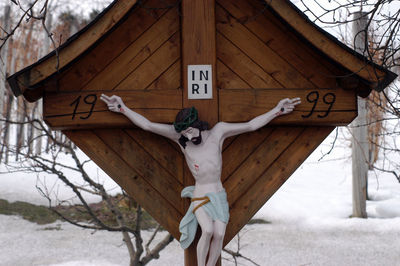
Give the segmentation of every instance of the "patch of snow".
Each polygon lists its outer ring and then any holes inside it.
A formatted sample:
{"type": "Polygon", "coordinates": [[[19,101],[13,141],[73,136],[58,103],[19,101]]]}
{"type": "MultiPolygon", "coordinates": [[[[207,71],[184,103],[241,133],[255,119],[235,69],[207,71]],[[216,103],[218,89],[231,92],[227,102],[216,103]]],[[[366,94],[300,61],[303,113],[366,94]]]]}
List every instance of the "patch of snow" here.
{"type": "MultiPolygon", "coordinates": [[[[310,264],[323,265],[397,265],[400,260],[400,254],[396,244],[400,236],[400,218],[383,220],[379,219],[346,219],[328,218],[322,221],[316,218],[310,218],[298,223],[277,223],[258,225],[248,225],[240,232],[241,254],[250,258],[261,265],[306,265],[310,264]]],[[[59,222],[52,225],[41,226],[30,223],[18,217],[0,215],[0,265],[41,265],[64,266],[104,266],[129,265],[128,253],[123,243],[121,234],[109,232],[96,232],[80,229],[66,223],[59,222]],[[45,229],[59,226],[61,230],[47,230],[45,229]]],[[[170,266],[183,265],[183,251],[175,239],[161,254],[160,259],[152,261],[148,265],[152,266],[161,265],[170,266]]],[[[223,265],[229,266],[234,265],[227,254],[223,253],[223,265]]],[[[236,238],[226,247],[232,250],[236,250],[237,242],[236,238]]],[[[239,259],[240,265],[252,265],[243,259],[239,259]]],[[[144,231],[143,236],[147,240],[151,233],[144,231]]]]}
{"type": "Polygon", "coordinates": [[[375,209],[376,211],[376,215],[379,217],[391,218],[400,217],[400,200],[398,199],[390,199],[382,202],[378,205],[377,205],[375,209]]]}
{"type": "Polygon", "coordinates": [[[116,264],[105,261],[98,260],[92,261],[88,261],[81,260],[77,261],[73,261],[61,263],[53,264],[48,265],[51,266],[101,266],[119,266],[119,264],[116,264]]]}
{"type": "MultiPolygon", "coordinates": [[[[328,151],[333,138],[333,134],[321,145],[256,214],[255,218],[261,218],[271,222],[270,224],[248,225],[240,232],[241,253],[261,265],[390,265],[399,265],[400,257],[398,242],[400,238],[400,185],[394,177],[388,174],[380,174],[370,171],[369,186],[370,199],[367,203],[368,219],[349,218],[352,212],[351,193],[351,166],[348,145],[345,140],[340,140],[331,154],[318,161],[324,153],[328,151]]],[[[58,222],[52,225],[41,226],[27,222],[18,217],[0,215],[0,265],[8,265],[101,266],[128,265],[129,258],[120,233],[102,232],[95,232],[78,228],[63,222],[58,222]],[[62,230],[48,230],[58,226],[62,230]]],[[[0,198],[11,200],[25,200],[34,203],[43,200],[35,188],[36,177],[22,174],[0,175],[0,198]]],[[[150,266],[160,265],[167,266],[183,265],[183,251],[175,239],[161,254],[160,259],[150,262],[150,266]]],[[[61,195],[67,197],[72,195],[64,185],[58,183],[56,191],[61,195]]],[[[111,190],[116,184],[103,173],[98,176],[111,190]]],[[[223,265],[234,265],[227,254],[223,253],[223,265]]],[[[236,250],[237,242],[236,238],[226,246],[232,250],[236,250]]],[[[143,231],[144,239],[150,238],[151,232],[143,231]]],[[[240,265],[252,265],[243,259],[239,259],[240,265]]],[[[91,174],[97,174],[98,170],[94,167],[91,174]]]]}
{"type": "MultiPolygon", "coordinates": [[[[58,179],[55,175],[51,175],[46,173],[28,173],[16,172],[14,173],[0,174],[0,198],[8,200],[10,202],[23,201],[38,205],[43,205],[48,206],[48,200],[42,196],[36,186],[40,187],[44,192],[47,189],[54,204],[58,200],[72,199],[72,202],[79,203],[79,200],[74,200],[75,195],[71,189],[58,179]]],[[[93,180],[102,184],[109,193],[113,195],[121,192],[120,186],[95,164],[91,161],[85,164],[85,169],[89,175],[93,178],[93,180]]],[[[64,174],[68,177],[71,182],[84,186],[85,184],[81,176],[74,171],[67,169],[63,169],[64,174]]],[[[90,193],[82,192],[85,199],[90,203],[101,201],[101,197],[90,193]]],[[[72,166],[75,164],[69,155],[61,154],[59,156],[61,161],[66,165],[72,166]]],[[[90,160],[82,151],[78,150],[77,153],[81,159],[81,161],[90,160]]],[[[0,172],[6,172],[4,165],[0,165],[0,172]]]]}

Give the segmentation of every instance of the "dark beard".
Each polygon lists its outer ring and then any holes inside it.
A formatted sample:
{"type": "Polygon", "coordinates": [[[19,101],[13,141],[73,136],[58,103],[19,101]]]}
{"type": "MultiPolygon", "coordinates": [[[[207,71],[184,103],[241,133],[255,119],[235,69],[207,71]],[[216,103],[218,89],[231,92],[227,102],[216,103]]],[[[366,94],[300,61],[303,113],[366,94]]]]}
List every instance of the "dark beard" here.
{"type": "MultiPolygon", "coordinates": [[[[196,145],[198,145],[202,142],[201,131],[200,132],[198,137],[192,138],[191,142],[196,145]]],[[[186,142],[190,141],[184,136],[182,134],[179,140],[179,142],[184,149],[186,148],[186,142]]]]}
{"type": "Polygon", "coordinates": [[[193,144],[198,145],[202,142],[201,130],[200,132],[199,130],[199,136],[197,137],[192,138],[191,141],[193,144]]]}

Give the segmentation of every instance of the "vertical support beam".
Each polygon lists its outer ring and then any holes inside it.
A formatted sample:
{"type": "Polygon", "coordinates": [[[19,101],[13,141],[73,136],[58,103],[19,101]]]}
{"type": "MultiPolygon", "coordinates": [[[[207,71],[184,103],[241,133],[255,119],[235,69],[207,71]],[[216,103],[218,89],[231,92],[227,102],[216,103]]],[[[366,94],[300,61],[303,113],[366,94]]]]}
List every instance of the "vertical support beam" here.
{"type": "Polygon", "coordinates": [[[211,127],[218,122],[218,95],[216,85],[216,39],[215,16],[215,0],[182,0],[182,76],[184,92],[183,107],[189,107],[194,106],[198,109],[200,119],[209,123],[211,127]],[[212,83],[213,97],[212,99],[188,100],[188,65],[212,65],[212,83]]]}
{"type": "MultiPolygon", "coordinates": [[[[5,115],[4,104],[6,96],[6,81],[8,54],[8,45],[9,41],[7,41],[7,42],[2,48],[0,52],[0,115],[5,115]]],[[[5,31],[10,32],[10,21],[11,7],[10,5],[6,5],[4,9],[3,21],[1,21],[1,23],[2,27],[5,31]]],[[[6,36],[1,36],[3,34],[1,34],[0,33],[0,37],[4,37],[6,36]]]]}
{"type": "MultiPolygon", "coordinates": [[[[216,85],[216,39],[215,16],[215,0],[182,0],[182,18],[181,22],[182,30],[182,46],[182,78],[184,91],[183,98],[183,108],[195,106],[199,113],[200,120],[207,121],[212,128],[218,121],[218,95],[216,85]],[[188,99],[188,65],[211,65],[212,69],[212,99],[188,99]]],[[[185,250],[185,266],[193,266],[197,265],[196,249],[198,238],[198,236],[189,248],[185,250]]],[[[185,170],[184,185],[186,186],[195,183],[185,164],[185,170]]],[[[221,260],[216,264],[221,266],[221,260]]]]}
{"type": "MultiPolygon", "coordinates": [[[[368,168],[367,162],[368,158],[368,151],[369,147],[367,138],[368,134],[367,117],[367,100],[357,96],[358,100],[358,117],[353,121],[352,126],[353,137],[352,138],[352,185],[353,211],[352,217],[367,218],[366,207],[367,190],[368,168]]],[[[364,55],[367,48],[366,43],[367,33],[364,31],[367,25],[368,19],[367,13],[360,11],[354,14],[353,34],[354,38],[355,50],[364,55]]]]}
{"type": "MultiPolygon", "coordinates": [[[[13,99],[11,92],[7,92],[6,81],[7,69],[9,68],[8,63],[8,47],[9,39],[5,44],[0,51],[0,118],[5,119],[9,119],[9,116],[13,99]]],[[[3,143],[2,147],[0,149],[0,162],[3,160],[3,154],[6,162],[8,157],[8,152],[7,145],[9,138],[10,126],[4,122],[0,122],[0,137],[3,143]]],[[[11,25],[10,21],[11,7],[10,5],[5,5],[3,19],[0,23],[2,27],[5,31],[10,32],[11,25]]],[[[5,37],[5,34],[2,34],[4,30],[0,30],[0,37],[5,37]]]]}

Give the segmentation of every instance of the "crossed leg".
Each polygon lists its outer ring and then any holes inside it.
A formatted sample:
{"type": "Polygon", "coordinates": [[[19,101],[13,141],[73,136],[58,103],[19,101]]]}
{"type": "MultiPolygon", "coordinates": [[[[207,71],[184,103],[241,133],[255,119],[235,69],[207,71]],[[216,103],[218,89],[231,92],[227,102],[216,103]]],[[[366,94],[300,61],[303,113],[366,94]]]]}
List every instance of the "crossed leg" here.
{"type": "Polygon", "coordinates": [[[224,235],[225,234],[226,224],[218,220],[214,221],[208,215],[202,207],[196,210],[195,214],[202,231],[202,233],[197,246],[197,258],[198,266],[205,266],[208,252],[210,250],[209,258],[206,266],[214,266],[216,263],[221,253],[224,235]]]}

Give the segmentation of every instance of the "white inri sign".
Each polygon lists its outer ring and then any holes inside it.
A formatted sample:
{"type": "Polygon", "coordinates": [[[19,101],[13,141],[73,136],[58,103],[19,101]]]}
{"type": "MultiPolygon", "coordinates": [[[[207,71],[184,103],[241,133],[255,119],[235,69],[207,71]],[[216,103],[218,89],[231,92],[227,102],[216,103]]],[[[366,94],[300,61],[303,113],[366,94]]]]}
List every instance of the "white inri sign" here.
{"type": "Polygon", "coordinates": [[[188,65],[188,99],[212,99],[212,65],[188,65]]]}

